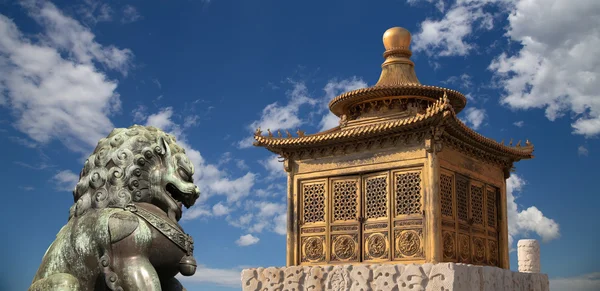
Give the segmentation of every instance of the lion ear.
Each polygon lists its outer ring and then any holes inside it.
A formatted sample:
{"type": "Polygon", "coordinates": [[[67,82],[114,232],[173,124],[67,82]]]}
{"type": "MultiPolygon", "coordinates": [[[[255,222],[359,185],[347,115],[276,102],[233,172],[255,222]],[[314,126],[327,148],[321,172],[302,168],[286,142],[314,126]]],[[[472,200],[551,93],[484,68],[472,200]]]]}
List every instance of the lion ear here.
{"type": "Polygon", "coordinates": [[[163,136],[162,135],[159,139],[159,142],[160,144],[163,148],[164,149],[165,157],[170,157],[171,155],[171,153],[169,145],[168,146],[167,142],[163,136]]]}

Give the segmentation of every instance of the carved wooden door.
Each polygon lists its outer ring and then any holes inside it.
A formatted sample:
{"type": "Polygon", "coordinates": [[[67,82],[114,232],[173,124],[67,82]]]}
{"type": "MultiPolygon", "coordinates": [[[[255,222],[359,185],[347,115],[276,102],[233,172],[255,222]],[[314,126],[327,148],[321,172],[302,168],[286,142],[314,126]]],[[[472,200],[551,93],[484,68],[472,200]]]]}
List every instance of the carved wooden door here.
{"type": "Polygon", "coordinates": [[[363,226],[363,244],[362,251],[363,261],[372,263],[374,262],[389,261],[391,256],[389,235],[390,225],[390,201],[389,172],[386,172],[364,175],[362,181],[362,187],[364,195],[363,212],[364,221],[363,226]]]}
{"type": "Polygon", "coordinates": [[[449,261],[482,265],[498,266],[498,207],[499,203],[498,196],[498,189],[494,187],[448,171],[442,171],[440,178],[440,200],[442,219],[442,231],[443,261],[449,261]]]}
{"type": "Polygon", "coordinates": [[[329,241],[330,247],[329,262],[334,263],[359,262],[361,259],[360,250],[361,208],[361,197],[360,176],[345,176],[347,177],[331,178],[329,187],[331,195],[330,202],[330,224],[329,241]]]}
{"type": "Polygon", "coordinates": [[[471,203],[469,187],[469,182],[467,178],[456,174],[456,200],[457,224],[457,228],[458,262],[465,263],[471,263],[471,248],[470,227],[471,223],[470,212],[471,214],[470,207],[471,203]]]}
{"type": "Polygon", "coordinates": [[[326,231],[328,220],[328,192],[327,179],[318,179],[316,180],[305,181],[300,184],[299,198],[300,206],[299,210],[300,240],[300,246],[299,255],[301,264],[322,264],[327,262],[327,231],[326,231]]]}
{"type": "Polygon", "coordinates": [[[499,262],[499,246],[498,241],[499,235],[498,218],[499,200],[499,190],[493,186],[487,185],[486,190],[486,214],[487,222],[486,220],[487,232],[487,264],[494,266],[498,266],[499,262]]]}
{"type": "Polygon", "coordinates": [[[470,211],[471,239],[471,260],[473,264],[481,265],[486,264],[486,228],[484,220],[484,209],[485,189],[485,185],[481,182],[470,180],[470,211]]]}
{"type": "Polygon", "coordinates": [[[422,207],[423,203],[422,199],[421,170],[400,170],[391,172],[392,186],[392,211],[393,233],[394,237],[393,242],[393,260],[407,260],[424,259],[423,236],[423,222],[422,207]]]}
{"type": "Polygon", "coordinates": [[[455,178],[452,172],[442,170],[440,177],[440,200],[442,224],[442,235],[443,257],[443,261],[450,262],[457,262],[458,259],[457,254],[457,243],[456,245],[457,238],[456,225],[457,217],[455,189],[455,178]]]}

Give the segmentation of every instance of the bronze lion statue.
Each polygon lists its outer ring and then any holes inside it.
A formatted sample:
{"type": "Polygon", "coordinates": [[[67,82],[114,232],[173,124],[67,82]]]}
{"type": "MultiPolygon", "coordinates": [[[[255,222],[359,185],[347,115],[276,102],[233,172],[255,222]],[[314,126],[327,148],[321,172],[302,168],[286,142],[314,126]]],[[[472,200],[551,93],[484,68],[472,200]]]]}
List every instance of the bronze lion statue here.
{"type": "Polygon", "coordinates": [[[178,223],[182,213],[182,206],[191,207],[201,194],[193,182],[194,167],[181,147],[176,144],[174,137],[156,128],[135,125],[128,128],[116,128],[105,138],[100,140],[92,155],[86,160],[73,194],[75,203],[71,206],[68,223],[61,229],[47,251],[29,289],[35,291],[67,290],[71,291],[108,290],[133,290],[156,291],[185,290],[175,277],[179,273],[188,277],[196,272],[196,263],[193,257],[193,239],[186,234],[178,223]]]}

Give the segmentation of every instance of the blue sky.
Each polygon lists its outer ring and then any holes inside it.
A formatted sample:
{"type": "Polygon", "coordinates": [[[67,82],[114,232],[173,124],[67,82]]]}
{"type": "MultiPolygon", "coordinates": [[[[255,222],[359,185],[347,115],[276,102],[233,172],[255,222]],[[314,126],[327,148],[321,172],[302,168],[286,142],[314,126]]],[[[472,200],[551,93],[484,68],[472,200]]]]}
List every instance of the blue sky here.
{"type": "MultiPolygon", "coordinates": [[[[173,1],[0,1],[0,148],[5,156],[0,177],[5,205],[0,213],[5,239],[0,240],[0,290],[23,290],[28,287],[46,249],[68,217],[68,208],[73,202],[71,193],[84,161],[98,141],[116,127],[127,127],[135,123],[157,126],[176,135],[197,168],[195,180],[202,192],[199,202],[185,213],[181,224],[195,239],[199,268],[194,277],[183,279],[189,290],[239,290],[241,268],[285,265],[285,179],[281,165],[269,151],[249,146],[254,128],[305,130],[310,134],[336,125],[326,109],[330,99],[347,90],[373,85],[379,76],[384,48],[380,40],[385,29],[400,25],[413,33],[412,50],[420,83],[457,89],[469,97],[467,106],[460,116],[469,126],[495,140],[528,139],[536,146],[535,159],[519,162],[509,182],[509,223],[513,249],[519,237],[541,239],[542,271],[550,275],[553,290],[595,290],[600,283],[600,223],[596,213],[600,198],[596,182],[600,160],[600,1],[524,0],[294,1],[177,0],[173,1]]],[[[511,269],[516,269],[516,252],[511,253],[511,269]]]]}

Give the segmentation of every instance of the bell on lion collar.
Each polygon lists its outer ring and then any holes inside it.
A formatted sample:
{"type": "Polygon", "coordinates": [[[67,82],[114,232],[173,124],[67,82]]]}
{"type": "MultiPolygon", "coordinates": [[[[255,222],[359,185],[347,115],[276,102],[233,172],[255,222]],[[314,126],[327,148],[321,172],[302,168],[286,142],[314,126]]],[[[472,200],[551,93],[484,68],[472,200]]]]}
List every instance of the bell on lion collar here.
{"type": "Polygon", "coordinates": [[[190,276],[194,275],[197,267],[197,265],[196,261],[193,256],[185,255],[187,256],[183,256],[179,263],[179,265],[180,273],[184,276],[190,276]]]}

